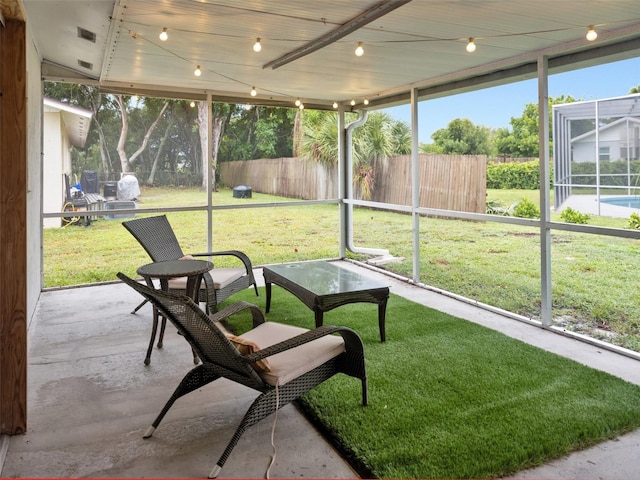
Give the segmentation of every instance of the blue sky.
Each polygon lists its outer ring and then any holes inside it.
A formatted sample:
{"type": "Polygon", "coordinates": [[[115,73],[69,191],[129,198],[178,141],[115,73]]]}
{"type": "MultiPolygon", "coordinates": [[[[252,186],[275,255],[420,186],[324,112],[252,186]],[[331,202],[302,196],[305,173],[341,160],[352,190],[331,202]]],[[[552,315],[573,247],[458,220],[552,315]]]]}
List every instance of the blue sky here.
{"type": "MultiPolygon", "coordinates": [[[[438,99],[419,102],[419,141],[423,143],[432,143],[431,134],[441,128],[445,128],[450,121],[456,118],[467,118],[477,125],[483,125],[491,128],[508,127],[511,117],[521,117],[525,104],[537,102],[537,79],[516,83],[438,99]]],[[[577,99],[591,100],[625,96],[631,88],[640,84],[640,57],[555,75],[549,76],[549,92],[550,98],[568,94],[577,99]]],[[[410,109],[408,104],[383,110],[396,118],[410,123],[410,109]]]]}

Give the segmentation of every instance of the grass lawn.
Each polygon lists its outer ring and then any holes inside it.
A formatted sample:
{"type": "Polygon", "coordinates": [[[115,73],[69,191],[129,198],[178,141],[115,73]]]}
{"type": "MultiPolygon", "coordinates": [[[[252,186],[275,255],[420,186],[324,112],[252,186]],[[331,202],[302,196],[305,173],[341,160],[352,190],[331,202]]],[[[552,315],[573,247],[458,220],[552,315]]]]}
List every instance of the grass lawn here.
{"type": "MultiPolygon", "coordinates": [[[[305,395],[302,403],[304,409],[365,478],[492,478],[509,475],[640,427],[640,387],[472,323],[422,306],[392,294],[387,311],[387,342],[381,343],[378,336],[375,306],[368,304],[350,304],[325,313],[325,324],[344,325],[357,330],[365,344],[370,403],[367,408],[360,405],[360,382],[344,375],[337,375],[305,395]]],[[[269,320],[313,328],[313,313],[293,296],[279,287],[274,287],[269,320]]],[[[231,318],[229,325],[239,334],[250,328],[250,316],[242,314],[231,318]]],[[[264,308],[265,289],[257,299],[250,291],[235,295],[234,300],[243,299],[264,308]]]]}
{"type": "MultiPolygon", "coordinates": [[[[420,222],[420,282],[532,318],[538,318],[540,313],[539,233],[537,229],[496,223],[463,221],[438,218],[422,218],[420,222]]],[[[553,296],[554,321],[559,325],[640,352],[640,292],[637,288],[636,264],[640,250],[638,241],[568,232],[554,232],[552,236],[553,296]]],[[[339,253],[338,229],[339,213],[337,205],[291,206],[236,209],[214,211],[214,250],[239,249],[248,254],[255,266],[283,262],[337,257],[339,253]]],[[[73,285],[114,280],[118,271],[134,277],[137,267],[149,261],[148,256],[128,232],[120,225],[121,221],[99,219],[88,227],[74,226],[44,230],[44,286],[49,287],[73,285]]],[[[388,270],[408,277],[412,277],[412,221],[409,215],[359,208],[354,210],[354,245],[388,249],[392,254],[405,260],[385,265],[388,270]]],[[[206,212],[167,213],[185,252],[206,252],[206,212]]],[[[143,189],[141,208],[206,205],[205,195],[197,189],[143,189]]],[[[233,199],[231,189],[214,193],[213,205],[249,205],[261,202],[287,203],[287,199],[254,193],[252,199],[233,199]]],[[[490,190],[487,197],[509,205],[525,196],[536,203],[538,192],[490,190]]],[[[597,217],[597,221],[612,227],[624,228],[627,220],[597,217]]],[[[363,255],[349,254],[350,258],[365,259],[363,255]]],[[[217,266],[229,266],[217,260],[217,266]]]]}

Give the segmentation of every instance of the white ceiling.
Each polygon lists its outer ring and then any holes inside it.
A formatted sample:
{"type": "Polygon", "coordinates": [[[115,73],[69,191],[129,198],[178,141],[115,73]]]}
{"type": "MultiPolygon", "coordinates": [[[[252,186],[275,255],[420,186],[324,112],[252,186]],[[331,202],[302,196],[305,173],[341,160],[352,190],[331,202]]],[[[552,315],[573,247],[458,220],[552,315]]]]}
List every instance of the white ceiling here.
{"type": "Polygon", "coordinates": [[[202,98],[208,91],[218,100],[289,105],[298,97],[310,106],[329,107],[334,100],[342,102],[370,100],[372,105],[407,102],[410,89],[417,88],[422,99],[536,76],[536,58],[547,55],[552,73],[640,56],[640,0],[413,0],[312,53],[274,69],[264,66],[293,50],[301,48],[374,7],[393,0],[172,0],[21,0],[48,78],[60,80],[91,79],[109,90],[164,95],[175,91],[181,98],[202,98]],[[78,26],[96,34],[96,43],[78,37],[78,26]],[[587,26],[594,24],[599,35],[595,42],[586,41],[587,26]],[[475,37],[476,53],[467,53],[465,47],[468,37],[475,37]],[[362,42],[366,53],[358,58],[353,53],[358,42],[362,42]],[[261,37],[262,51],[256,54],[251,48],[257,37],[261,37]],[[170,38],[164,43],[158,38],[164,26],[170,38]],[[202,68],[201,78],[192,74],[197,64],[202,68]],[[248,94],[254,85],[259,94],[254,98],[248,94]],[[89,68],[80,66],[79,61],[93,65],[89,68]]]}

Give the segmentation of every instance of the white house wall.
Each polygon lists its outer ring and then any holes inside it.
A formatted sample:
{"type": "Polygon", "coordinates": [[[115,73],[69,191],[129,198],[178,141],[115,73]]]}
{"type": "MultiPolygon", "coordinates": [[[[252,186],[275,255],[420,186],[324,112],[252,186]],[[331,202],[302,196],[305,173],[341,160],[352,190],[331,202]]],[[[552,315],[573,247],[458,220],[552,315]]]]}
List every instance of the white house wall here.
{"type": "MultiPolygon", "coordinates": [[[[627,140],[628,134],[631,140],[631,145],[637,144],[638,132],[638,125],[632,125],[627,126],[626,122],[611,128],[603,129],[599,132],[599,148],[609,147],[609,160],[615,160],[626,159],[626,148],[629,143],[627,140]]],[[[595,137],[595,133],[587,138],[573,143],[573,161],[580,163],[585,162],[595,162],[597,155],[595,137]]]]}
{"type": "Polygon", "coordinates": [[[41,60],[32,41],[32,32],[27,24],[26,66],[27,74],[27,173],[27,225],[28,239],[26,247],[27,251],[27,318],[31,320],[40,294],[42,282],[42,238],[41,229],[42,177],[41,163],[42,159],[42,87],[41,60]]]}
{"type": "MultiPolygon", "coordinates": [[[[71,163],[69,149],[70,145],[62,119],[61,112],[44,112],[43,117],[44,128],[43,133],[43,174],[46,181],[43,185],[43,213],[61,212],[65,195],[62,173],[70,171],[71,163]]],[[[43,227],[60,227],[60,218],[44,218],[43,227]]]]}

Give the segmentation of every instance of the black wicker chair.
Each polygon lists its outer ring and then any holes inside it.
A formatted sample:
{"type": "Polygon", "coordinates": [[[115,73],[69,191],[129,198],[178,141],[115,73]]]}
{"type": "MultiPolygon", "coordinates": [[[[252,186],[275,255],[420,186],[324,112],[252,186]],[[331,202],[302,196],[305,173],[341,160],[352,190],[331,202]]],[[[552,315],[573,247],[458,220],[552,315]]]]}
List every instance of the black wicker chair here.
{"type": "MultiPolygon", "coordinates": [[[[242,263],[242,267],[234,268],[215,268],[210,272],[203,274],[203,285],[199,292],[199,301],[206,303],[207,311],[216,312],[218,304],[232,295],[253,285],[257,297],[258,289],[254,276],[252,264],[248,256],[242,252],[235,250],[222,251],[190,254],[191,257],[218,257],[223,256],[234,257],[242,263]]],[[[154,262],[180,259],[186,257],[165,214],[160,216],[146,217],[122,222],[122,224],[142,246],[154,262]]],[[[186,288],[186,278],[181,278],[168,281],[169,290],[178,293],[183,293],[186,288]]],[[[158,348],[162,347],[166,322],[163,317],[158,342],[158,348]]],[[[155,336],[152,335],[144,364],[149,364],[155,336]]],[[[158,323],[158,313],[154,307],[153,318],[155,327],[158,323]]],[[[144,300],[131,313],[136,313],[148,300],[144,300]]]]}
{"type": "Polygon", "coordinates": [[[324,326],[311,330],[273,322],[266,322],[263,314],[259,308],[246,302],[238,302],[218,312],[207,315],[193,300],[184,295],[152,289],[118,273],[117,277],[133,288],[154,304],[163,315],[170,320],[191,345],[203,362],[187,373],[153,423],[144,434],[144,438],[150,438],[168,411],[177,399],[219,378],[225,378],[261,392],[249,408],[221,456],[209,475],[209,479],[217,477],[233,449],[246,429],[297,398],[337,373],[343,373],[361,380],[363,406],[368,404],[367,381],[363,345],[357,333],[345,327],[324,326]],[[262,349],[242,355],[219,322],[234,314],[247,309],[252,313],[254,328],[242,335],[242,339],[261,344],[262,349]],[[269,361],[267,370],[259,369],[256,364],[269,361]]]}

